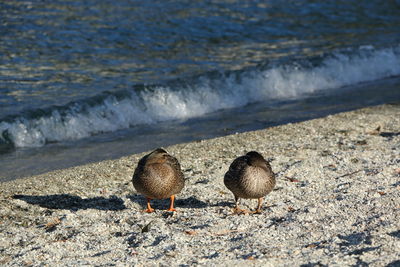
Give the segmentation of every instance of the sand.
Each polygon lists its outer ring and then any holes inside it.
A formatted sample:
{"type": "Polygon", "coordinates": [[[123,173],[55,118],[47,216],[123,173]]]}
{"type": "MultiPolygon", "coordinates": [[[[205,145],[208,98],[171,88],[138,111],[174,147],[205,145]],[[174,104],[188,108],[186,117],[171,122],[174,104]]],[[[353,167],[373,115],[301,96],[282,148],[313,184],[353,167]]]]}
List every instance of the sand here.
{"type": "MultiPolygon", "coordinates": [[[[176,198],[177,213],[163,211],[168,207],[168,200],[152,201],[156,212],[149,214],[141,212],[145,207],[145,199],[134,191],[131,180],[136,163],[145,153],[57,171],[0,184],[0,266],[38,265],[61,266],[91,265],[98,266],[154,265],[177,266],[197,265],[204,266],[231,266],[248,264],[258,266],[364,266],[400,266],[400,105],[384,105],[333,115],[323,118],[212,139],[166,147],[167,151],[179,159],[186,178],[185,188],[176,198]],[[257,150],[270,160],[272,168],[277,175],[277,186],[266,198],[262,215],[236,215],[232,214],[233,196],[223,185],[223,177],[233,159],[251,150],[257,150]]],[[[252,209],[256,208],[257,200],[241,200],[241,207],[252,209]]]]}

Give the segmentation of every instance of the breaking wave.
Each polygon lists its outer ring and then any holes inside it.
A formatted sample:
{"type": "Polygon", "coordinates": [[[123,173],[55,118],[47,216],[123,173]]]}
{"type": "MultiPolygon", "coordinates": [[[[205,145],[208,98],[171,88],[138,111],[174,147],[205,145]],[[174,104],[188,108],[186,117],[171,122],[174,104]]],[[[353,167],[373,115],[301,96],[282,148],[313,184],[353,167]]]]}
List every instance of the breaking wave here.
{"type": "Polygon", "coordinates": [[[257,68],[221,74],[208,74],[200,77],[168,83],[164,85],[155,85],[149,86],[141,85],[126,91],[114,93],[107,92],[93,98],[70,103],[65,106],[54,106],[44,110],[36,110],[6,118],[0,119],[0,143],[11,145],[15,147],[39,147],[48,143],[79,139],[105,132],[111,132],[142,124],[150,124],[164,121],[191,118],[222,109],[239,107],[255,102],[302,98],[314,92],[325,90],[333,90],[344,86],[400,75],[400,47],[381,49],[377,50],[372,47],[363,47],[356,51],[343,53],[338,53],[326,56],[317,63],[311,61],[274,66],[266,68],[257,68]]]}

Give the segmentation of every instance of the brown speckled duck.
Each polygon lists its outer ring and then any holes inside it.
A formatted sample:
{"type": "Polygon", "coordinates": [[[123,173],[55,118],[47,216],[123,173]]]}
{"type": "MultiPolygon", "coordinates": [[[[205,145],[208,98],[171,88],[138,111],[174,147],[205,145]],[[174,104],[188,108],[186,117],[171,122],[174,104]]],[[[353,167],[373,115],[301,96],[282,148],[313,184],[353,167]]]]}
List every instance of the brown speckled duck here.
{"type": "Polygon", "coordinates": [[[161,199],[170,198],[170,208],[166,211],[176,211],[174,204],[175,194],[178,194],[184,188],[184,176],[181,170],[180,164],[176,158],[170,155],[162,148],[158,148],[149,154],[145,156],[139,161],[132,178],[133,185],[137,192],[143,194],[147,199],[147,209],[144,211],[150,213],[154,211],[150,204],[151,199],[161,199]]]}
{"type": "Polygon", "coordinates": [[[254,199],[258,199],[258,205],[256,211],[252,213],[261,213],[261,208],[264,197],[273,190],[276,183],[275,176],[268,161],[265,160],[262,155],[255,151],[251,151],[246,154],[235,159],[230,166],[224,177],[224,183],[229,190],[234,194],[235,200],[235,207],[234,212],[239,214],[244,213],[250,213],[246,210],[239,209],[238,204],[239,198],[254,199]]]}

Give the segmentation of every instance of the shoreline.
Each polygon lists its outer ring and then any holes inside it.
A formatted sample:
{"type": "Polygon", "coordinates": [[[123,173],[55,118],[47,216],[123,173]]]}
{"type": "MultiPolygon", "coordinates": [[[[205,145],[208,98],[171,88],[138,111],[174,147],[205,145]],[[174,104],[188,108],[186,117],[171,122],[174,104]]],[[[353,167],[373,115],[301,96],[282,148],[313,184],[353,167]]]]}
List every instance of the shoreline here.
{"type": "MultiPolygon", "coordinates": [[[[265,129],[166,147],[167,151],[179,159],[186,178],[186,186],[176,200],[177,212],[172,215],[163,211],[169,200],[154,201],[155,214],[143,214],[144,198],[136,194],[130,180],[138,160],[148,152],[51,172],[1,183],[0,264],[9,266],[22,264],[105,265],[159,264],[235,265],[249,263],[259,266],[316,264],[339,265],[368,264],[379,266],[400,264],[400,222],[395,218],[400,218],[400,105],[380,105],[306,121],[286,124],[265,129]],[[272,168],[277,175],[277,186],[265,199],[262,215],[232,216],[233,196],[223,185],[222,178],[232,160],[250,150],[257,150],[270,160],[272,168]]],[[[242,207],[255,208],[256,200],[241,200],[242,207]]]]}
{"type": "Polygon", "coordinates": [[[129,129],[114,132],[110,132],[69,142],[52,143],[38,148],[16,149],[7,153],[0,154],[0,182],[12,180],[44,173],[55,170],[68,168],[105,160],[116,159],[149,150],[162,145],[167,146],[225,136],[232,134],[263,129],[285,124],[304,121],[375,105],[388,103],[400,98],[400,77],[392,77],[390,78],[352,85],[338,89],[333,92],[321,92],[310,98],[279,102],[275,103],[261,102],[241,107],[225,109],[194,118],[174,121],[166,121],[155,124],[134,126],[129,129]]]}

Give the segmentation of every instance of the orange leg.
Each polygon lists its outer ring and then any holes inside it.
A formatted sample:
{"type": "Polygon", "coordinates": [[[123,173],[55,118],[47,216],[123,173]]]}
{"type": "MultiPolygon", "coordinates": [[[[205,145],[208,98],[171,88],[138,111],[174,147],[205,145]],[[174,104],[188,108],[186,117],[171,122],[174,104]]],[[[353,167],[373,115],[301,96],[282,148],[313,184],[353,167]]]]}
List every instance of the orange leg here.
{"type": "Polygon", "coordinates": [[[249,213],[249,211],[244,209],[240,209],[238,205],[239,199],[239,197],[235,196],[235,207],[233,211],[235,212],[233,213],[240,215],[240,214],[244,214],[249,213]]]}
{"type": "Polygon", "coordinates": [[[145,212],[150,213],[154,212],[154,210],[151,206],[150,204],[151,198],[147,198],[149,197],[145,198],[147,199],[147,210],[146,208],[145,212]]]}
{"type": "Polygon", "coordinates": [[[256,211],[252,212],[256,214],[261,214],[262,211],[261,206],[262,208],[263,198],[258,198],[258,205],[256,211]]]}
{"type": "Polygon", "coordinates": [[[169,209],[166,210],[168,211],[170,211],[173,212],[177,210],[174,208],[174,203],[175,197],[173,194],[170,198],[170,205],[169,209]]]}

